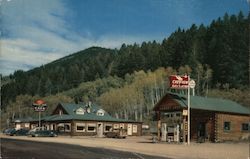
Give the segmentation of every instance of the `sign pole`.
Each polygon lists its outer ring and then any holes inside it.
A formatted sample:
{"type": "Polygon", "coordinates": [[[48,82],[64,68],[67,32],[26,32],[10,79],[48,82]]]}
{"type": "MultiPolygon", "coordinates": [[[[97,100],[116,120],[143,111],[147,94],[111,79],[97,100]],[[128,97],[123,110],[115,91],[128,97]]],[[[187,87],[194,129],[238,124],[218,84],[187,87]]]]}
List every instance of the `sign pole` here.
{"type": "Polygon", "coordinates": [[[193,96],[194,94],[195,81],[194,80],[190,80],[190,76],[189,75],[181,76],[176,75],[172,75],[169,77],[170,83],[170,88],[177,89],[188,89],[187,102],[188,107],[187,112],[187,119],[185,116],[185,120],[187,120],[187,122],[187,123],[185,121],[185,125],[187,124],[187,137],[186,136],[186,126],[185,129],[185,141],[187,139],[187,144],[190,145],[190,141],[191,131],[190,129],[191,125],[191,120],[190,103],[190,88],[194,89],[193,90],[193,96]]]}
{"type": "Polygon", "coordinates": [[[39,130],[41,126],[41,119],[40,121],[41,112],[39,110],[39,130]]]}
{"type": "Polygon", "coordinates": [[[34,110],[37,112],[38,110],[38,117],[39,115],[38,119],[39,117],[38,122],[38,126],[40,129],[41,125],[41,112],[46,110],[47,105],[43,100],[39,99],[40,100],[37,100],[31,105],[34,106],[34,110]]]}
{"type": "Polygon", "coordinates": [[[188,145],[190,145],[190,88],[189,81],[190,83],[190,78],[188,75],[188,145]]]}

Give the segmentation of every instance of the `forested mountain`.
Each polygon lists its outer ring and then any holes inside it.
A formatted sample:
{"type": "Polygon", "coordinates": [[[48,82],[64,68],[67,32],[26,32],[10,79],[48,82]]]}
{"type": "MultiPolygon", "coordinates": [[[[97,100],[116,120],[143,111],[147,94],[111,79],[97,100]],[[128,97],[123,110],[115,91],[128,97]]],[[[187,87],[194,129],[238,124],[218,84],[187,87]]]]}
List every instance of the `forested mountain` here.
{"type": "MultiPolygon", "coordinates": [[[[196,80],[198,84],[196,90],[201,95],[205,93],[205,88],[241,88],[239,89],[247,88],[248,82],[248,63],[249,59],[248,48],[248,38],[249,32],[248,27],[249,21],[241,12],[237,15],[231,15],[225,14],[222,18],[212,21],[210,25],[206,26],[202,24],[198,26],[194,24],[187,30],[179,28],[168,37],[161,42],[151,41],[140,44],[127,45],[123,44],[120,49],[108,49],[96,47],[92,47],[60,59],[53,62],[31,70],[26,72],[19,70],[9,77],[7,82],[2,86],[2,106],[6,107],[10,101],[14,101],[18,95],[28,95],[33,96],[37,95],[42,97],[59,93],[63,91],[70,90],[79,86],[82,82],[93,81],[100,78],[107,78],[111,76],[117,76],[117,78],[126,78],[126,75],[131,74],[135,71],[142,70],[146,72],[149,70],[153,71],[161,67],[165,68],[170,67],[181,73],[186,73],[179,71],[183,68],[190,66],[188,73],[196,80]]],[[[106,91],[104,91],[99,93],[97,97],[106,91]]]]}
{"type": "MultiPolygon", "coordinates": [[[[161,66],[165,67],[172,66],[175,70],[181,66],[188,65],[195,69],[199,63],[203,65],[208,65],[213,71],[212,86],[219,84],[228,84],[232,87],[236,87],[237,88],[248,84],[248,63],[249,59],[248,48],[248,37],[249,33],[248,26],[249,22],[247,18],[244,17],[241,11],[238,16],[225,14],[223,18],[219,18],[215,20],[207,27],[203,25],[197,26],[194,23],[189,29],[185,30],[179,28],[167,38],[163,40],[161,44],[154,42],[143,42],[141,46],[137,45],[128,45],[130,46],[123,45],[119,51],[119,57],[117,63],[117,69],[116,74],[121,76],[128,72],[130,73],[136,70],[146,70],[150,69],[153,70],[161,66]]],[[[192,76],[196,76],[196,72],[192,72],[192,76]]]]}
{"type": "Polygon", "coordinates": [[[31,70],[27,72],[20,70],[16,71],[13,75],[10,75],[10,79],[13,81],[3,85],[2,90],[2,101],[3,105],[7,104],[9,100],[14,100],[17,95],[26,94],[33,95],[45,96],[58,93],[65,90],[76,87],[82,82],[91,81],[97,78],[101,78],[105,77],[110,74],[115,56],[115,50],[106,49],[102,48],[94,47],[87,49],[68,56],[55,61],[46,65],[31,70]]]}

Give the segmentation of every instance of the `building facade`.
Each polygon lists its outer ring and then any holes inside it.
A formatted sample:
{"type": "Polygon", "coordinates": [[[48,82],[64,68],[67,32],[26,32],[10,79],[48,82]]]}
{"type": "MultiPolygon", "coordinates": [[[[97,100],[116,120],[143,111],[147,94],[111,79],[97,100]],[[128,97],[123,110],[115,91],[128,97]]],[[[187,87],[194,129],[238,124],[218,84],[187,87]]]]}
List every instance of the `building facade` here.
{"type": "MultiPolygon", "coordinates": [[[[61,135],[84,136],[97,136],[101,137],[105,135],[105,133],[112,132],[123,132],[123,135],[132,136],[142,136],[142,122],[137,122],[130,120],[121,119],[117,119],[111,116],[104,110],[100,107],[90,102],[88,103],[73,104],[71,103],[59,103],[53,112],[50,116],[42,117],[41,120],[41,124],[45,129],[59,131],[61,135]]],[[[30,129],[38,127],[38,120],[33,119],[28,122],[25,120],[16,120],[15,122],[16,128],[24,127],[22,126],[26,124],[30,129]]]]}
{"type": "MultiPolygon", "coordinates": [[[[239,104],[229,100],[214,98],[208,98],[196,96],[191,96],[190,99],[190,136],[191,140],[201,142],[207,141],[216,142],[227,141],[229,140],[234,141],[248,138],[250,131],[250,112],[247,108],[242,106],[239,104]]],[[[168,93],[155,105],[154,110],[156,113],[157,118],[158,140],[165,141],[186,142],[187,140],[188,129],[187,114],[187,97],[179,94],[168,93]]]]}

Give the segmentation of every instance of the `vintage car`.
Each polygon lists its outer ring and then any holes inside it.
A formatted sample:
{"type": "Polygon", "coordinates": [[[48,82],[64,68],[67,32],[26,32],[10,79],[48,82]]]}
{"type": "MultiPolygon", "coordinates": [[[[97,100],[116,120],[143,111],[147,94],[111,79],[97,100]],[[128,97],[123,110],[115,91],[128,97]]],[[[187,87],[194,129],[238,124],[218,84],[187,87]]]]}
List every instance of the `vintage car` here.
{"type": "Polygon", "coordinates": [[[122,129],[118,130],[120,131],[107,132],[103,134],[108,138],[118,138],[123,139],[121,138],[125,139],[127,136],[126,130],[122,129]]]}
{"type": "Polygon", "coordinates": [[[39,129],[35,130],[32,130],[28,132],[28,136],[35,137],[54,137],[58,136],[57,132],[49,130],[44,130],[39,129]]]}

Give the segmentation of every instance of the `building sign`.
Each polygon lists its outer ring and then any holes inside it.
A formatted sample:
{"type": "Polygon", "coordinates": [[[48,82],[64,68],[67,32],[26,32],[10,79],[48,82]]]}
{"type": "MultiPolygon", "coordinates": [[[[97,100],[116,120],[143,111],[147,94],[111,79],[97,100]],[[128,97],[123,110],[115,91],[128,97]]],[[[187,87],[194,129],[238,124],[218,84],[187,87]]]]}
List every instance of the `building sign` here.
{"type": "Polygon", "coordinates": [[[196,83],[195,82],[194,80],[190,80],[189,84],[190,88],[193,88],[191,89],[195,88],[196,83]]]}
{"type": "Polygon", "coordinates": [[[189,77],[187,75],[181,76],[176,75],[172,75],[169,77],[170,83],[170,88],[179,89],[187,89],[188,87],[189,77]]]}
{"type": "Polygon", "coordinates": [[[34,109],[34,110],[38,112],[42,112],[46,110],[46,107],[35,106],[34,109]]]}
{"type": "Polygon", "coordinates": [[[188,114],[188,110],[184,109],[183,110],[182,115],[185,116],[189,115],[188,114]]]}
{"type": "Polygon", "coordinates": [[[44,101],[39,99],[40,100],[36,100],[32,105],[33,106],[35,111],[42,112],[46,110],[47,105],[44,101]]]}

